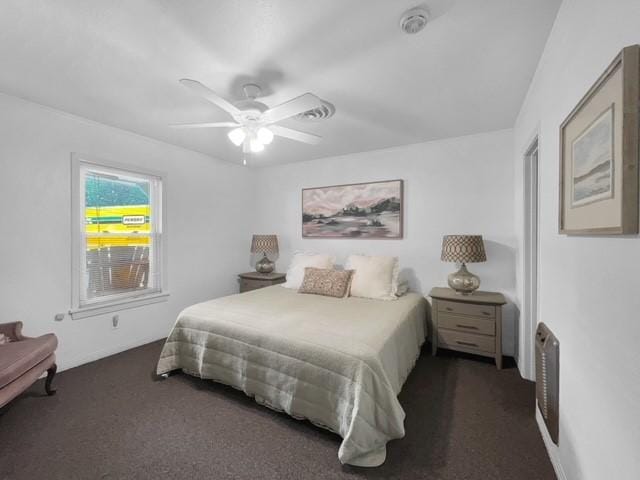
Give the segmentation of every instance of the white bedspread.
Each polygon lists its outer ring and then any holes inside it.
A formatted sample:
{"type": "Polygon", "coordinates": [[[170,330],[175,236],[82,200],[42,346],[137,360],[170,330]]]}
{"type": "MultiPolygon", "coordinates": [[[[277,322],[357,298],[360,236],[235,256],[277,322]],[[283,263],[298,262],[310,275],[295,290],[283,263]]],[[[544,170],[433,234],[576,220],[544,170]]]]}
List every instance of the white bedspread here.
{"type": "Polygon", "coordinates": [[[305,418],[340,435],[343,439],[338,454],[340,462],[360,466],[378,466],[385,461],[387,441],[404,437],[404,412],[397,397],[406,378],[414,365],[425,337],[426,300],[421,296],[410,293],[395,301],[370,300],[352,297],[343,299],[301,294],[278,285],[238,295],[233,295],[194,305],[181,312],[160,356],[156,373],[161,374],[177,369],[202,378],[211,379],[240,389],[261,403],[297,418],[305,418]]]}

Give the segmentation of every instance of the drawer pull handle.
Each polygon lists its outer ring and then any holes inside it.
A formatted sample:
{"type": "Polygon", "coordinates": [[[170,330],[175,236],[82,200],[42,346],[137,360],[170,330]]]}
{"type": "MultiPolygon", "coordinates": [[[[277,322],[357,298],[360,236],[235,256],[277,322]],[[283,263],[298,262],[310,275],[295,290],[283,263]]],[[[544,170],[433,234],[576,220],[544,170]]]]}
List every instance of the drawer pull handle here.
{"type": "Polygon", "coordinates": [[[446,307],[446,310],[449,311],[453,311],[453,308],[449,307],[446,307]]]}
{"type": "Polygon", "coordinates": [[[470,342],[458,341],[456,341],[456,343],[462,345],[467,346],[478,347],[478,345],[470,342]]]}
{"type": "Polygon", "coordinates": [[[488,316],[492,314],[490,312],[482,311],[482,315],[483,314],[488,316]]]}
{"type": "Polygon", "coordinates": [[[464,325],[457,324],[456,326],[459,328],[470,329],[474,330],[478,330],[478,327],[474,326],[464,325]]]}

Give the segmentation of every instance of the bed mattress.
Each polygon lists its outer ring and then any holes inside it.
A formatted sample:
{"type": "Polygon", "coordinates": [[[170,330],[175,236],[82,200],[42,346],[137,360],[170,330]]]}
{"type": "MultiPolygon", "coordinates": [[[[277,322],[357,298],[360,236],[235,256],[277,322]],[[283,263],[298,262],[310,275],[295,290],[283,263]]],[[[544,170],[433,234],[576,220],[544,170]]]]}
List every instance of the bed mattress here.
{"type": "Polygon", "coordinates": [[[385,461],[387,442],[404,436],[404,412],[397,397],[418,356],[425,337],[426,300],[421,296],[410,292],[394,302],[349,297],[342,299],[304,294],[278,285],[237,295],[233,295],[190,306],[181,312],[163,348],[157,367],[157,374],[163,374],[178,369],[201,378],[214,380],[240,389],[260,403],[298,418],[305,418],[340,435],[343,439],[337,457],[342,463],[360,466],[378,466],[385,461]]]}

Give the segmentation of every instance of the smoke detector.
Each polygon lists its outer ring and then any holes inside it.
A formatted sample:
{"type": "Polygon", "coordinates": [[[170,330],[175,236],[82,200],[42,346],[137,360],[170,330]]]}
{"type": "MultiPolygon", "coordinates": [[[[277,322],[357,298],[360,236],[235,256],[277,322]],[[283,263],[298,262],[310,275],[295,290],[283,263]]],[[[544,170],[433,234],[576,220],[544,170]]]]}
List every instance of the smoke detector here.
{"type": "Polygon", "coordinates": [[[307,122],[318,122],[329,118],[333,116],[335,112],[335,108],[334,105],[322,99],[322,102],[321,106],[315,108],[298,114],[295,118],[300,121],[307,122]]]}
{"type": "Polygon", "coordinates": [[[429,18],[429,13],[425,7],[417,7],[411,9],[404,13],[401,19],[400,24],[402,31],[408,34],[415,34],[425,28],[429,18]]]}

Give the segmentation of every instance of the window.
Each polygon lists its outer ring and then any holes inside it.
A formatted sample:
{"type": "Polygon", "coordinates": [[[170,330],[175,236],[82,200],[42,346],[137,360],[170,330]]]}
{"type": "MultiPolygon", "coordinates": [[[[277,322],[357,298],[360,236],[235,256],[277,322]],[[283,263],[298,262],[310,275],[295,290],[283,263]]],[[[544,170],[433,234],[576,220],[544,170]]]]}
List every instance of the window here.
{"type": "Polygon", "coordinates": [[[72,316],[79,317],[102,313],[147,303],[165,296],[163,281],[163,246],[162,198],[163,180],[161,175],[145,173],[91,162],[74,157],[74,241],[73,256],[74,294],[72,316]]]}

